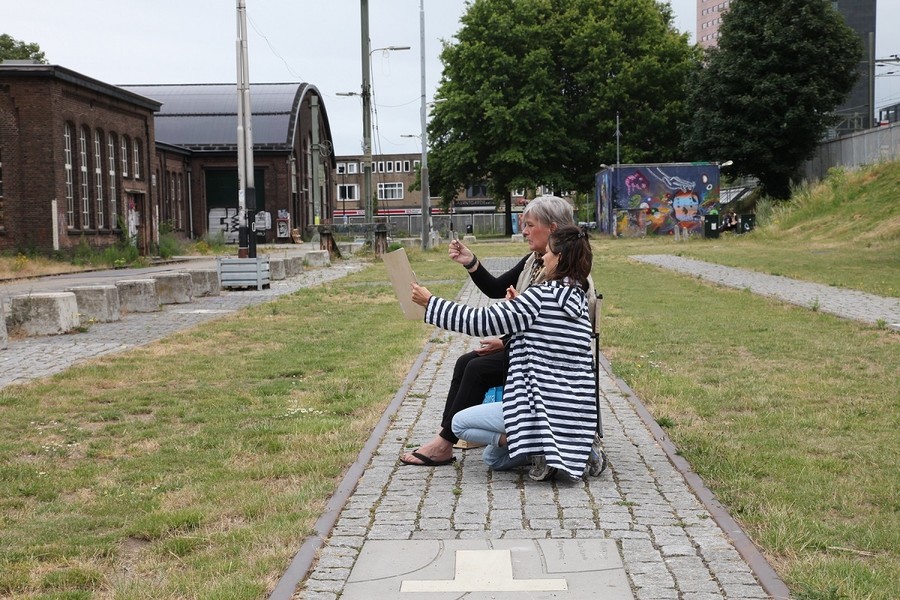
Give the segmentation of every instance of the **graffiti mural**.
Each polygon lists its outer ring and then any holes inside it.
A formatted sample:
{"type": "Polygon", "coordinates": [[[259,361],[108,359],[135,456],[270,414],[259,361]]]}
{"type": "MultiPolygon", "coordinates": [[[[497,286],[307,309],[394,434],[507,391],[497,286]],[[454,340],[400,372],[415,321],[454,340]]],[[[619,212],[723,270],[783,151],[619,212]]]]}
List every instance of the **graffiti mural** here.
{"type": "Polygon", "coordinates": [[[704,216],[711,210],[717,209],[719,200],[719,169],[717,163],[669,163],[665,164],[623,165],[604,169],[595,175],[597,211],[601,231],[621,235],[671,235],[679,228],[681,233],[702,233],[704,216]]]}

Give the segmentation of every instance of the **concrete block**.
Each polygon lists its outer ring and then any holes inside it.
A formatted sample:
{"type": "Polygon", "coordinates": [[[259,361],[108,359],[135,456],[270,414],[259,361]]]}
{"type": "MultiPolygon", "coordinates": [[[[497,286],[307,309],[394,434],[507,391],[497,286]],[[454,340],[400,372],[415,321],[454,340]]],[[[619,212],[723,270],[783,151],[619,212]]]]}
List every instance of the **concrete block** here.
{"type": "Polygon", "coordinates": [[[513,234],[511,237],[511,241],[514,242],[525,242],[524,235],[520,233],[516,233],[518,234],[513,234]]]}
{"type": "Polygon", "coordinates": [[[290,257],[289,261],[291,265],[292,276],[300,275],[304,270],[304,258],[300,256],[294,256],[290,257]]]}
{"type": "Polygon", "coordinates": [[[3,313],[2,306],[0,306],[0,350],[4,349],[8,347],[8,337],[6,325],[6,319],[3,313]]]}
{"type": "Polygon", "coordinates": [[[269,258],[269,274],[270,280],[282,280],[286,278],[286,274],[285,259],[281,258],[269,258]]]}
{"type": "Polygon", "coordinates": [[[153,279],[134,279],[130,280],[122,280],[115,282],[119,296],[120,310],[124,312],[155,312],[160,310],[160,304],[156,289],[156,281],[153,279]]]}
{"type": "Polygon", "coordinates": [[[111,322],[120,320],[120,310],[118,290],[115,285],[96,285],[94,286],[86,286],[70,287],[65,290],[75,294],[81,321],[111,322]]]}
{"type": "Polygon", "coordinates": [[[315,250],[307,252],[305,259],[308,265],[314,267],[326,267],[331,265],[329,252],[325,250],[315,250]]]}
{"type": "Polygon", "coordinates": [[[463,237],[463,241],[465,244],[474,243],[477,241],[475,236],[473,235],[466,235],[463,237]]]}
{"type": "Polygon", "coordinates": [[[38,293],[14,296],[10,300],[10,329],[22,331],[26,335],[32,336],[61,334],[70,332],[79,327],[80,323],[76,298],[72,292],[55,292],[53,293],[38,293]]]}
{"type": "Polygon", "coordinates": [[[182,272],[175,272],[173,273],[164,273],[152,275],[156,282],[156,288],[158,299],[160,304],[176,304],[189,303],[192,298],[192,278],[188,273],[182,272]]]}
{"type": "Polygon", "coordinates": [[[216,296],[220,295],[220,285],[218,273],[217,269],[199,269],[186,271],[192,278],[192,289],[193,297],[212,296],[216,296]]]}

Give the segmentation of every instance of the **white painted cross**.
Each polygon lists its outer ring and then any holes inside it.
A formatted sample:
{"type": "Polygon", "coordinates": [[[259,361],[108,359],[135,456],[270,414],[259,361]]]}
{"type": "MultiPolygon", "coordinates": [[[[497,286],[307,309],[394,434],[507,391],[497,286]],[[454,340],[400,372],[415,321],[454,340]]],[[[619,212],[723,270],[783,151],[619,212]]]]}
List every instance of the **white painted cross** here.
{"type": "Polygon", "coordinates": [[[504,550],[456,550],[455,578],[451,580],[403,580],[400,588],[400,592],[487,592],[564,591],[568,589],[566,579],[513,579],[511,552],[508,548],[504,550]]]}

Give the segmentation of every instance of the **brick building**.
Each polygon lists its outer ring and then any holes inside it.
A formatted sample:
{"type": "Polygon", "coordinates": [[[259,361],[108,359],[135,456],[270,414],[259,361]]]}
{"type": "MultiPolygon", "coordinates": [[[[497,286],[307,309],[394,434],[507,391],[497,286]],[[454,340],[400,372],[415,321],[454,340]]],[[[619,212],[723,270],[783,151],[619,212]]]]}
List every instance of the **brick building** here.
{"type": "Polygon", "coordinates": [[[129,229],[139,248],[147,254],[157,234],[152,216],[156,207],[151,192],[151,175],[156,167],[154,151],[154,113],[160,106],[158,102],[118,87],[101,82],[59,66],[9,61],[0,64],[0,250],[70,251],[83,242],[98,248],[112,244],[121,239],[123,227],[129,229]]]}
{"type": "MultiPolygon", "coordinates": [[[[129,235],[144,256],[157,253],[160,231],[173,231],[189,239],[222,232],[229,241],[236,238],[237,186],[237,95],[235,84],[112,86],[60,66],[6,60],[0,66],[0,251],[72,252],[82,242],[98,249],[112,245],[129,235]]],[[[251,100],[259,242],[289,241],[293,228],[309,236],[315,224],[331,216],[335,206],[334,163],[329,122],[317,88],[305,83],[251,84],[251,100]]]]}

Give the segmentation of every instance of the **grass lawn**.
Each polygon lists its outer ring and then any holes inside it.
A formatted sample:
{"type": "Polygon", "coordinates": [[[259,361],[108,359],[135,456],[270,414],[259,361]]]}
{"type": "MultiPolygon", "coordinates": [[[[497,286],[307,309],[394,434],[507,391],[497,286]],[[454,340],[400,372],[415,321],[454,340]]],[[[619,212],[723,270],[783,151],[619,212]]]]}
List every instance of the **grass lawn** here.
{"type": "MultiPolygon", "coordinates": [[[[262,598],[274,585],[315,522],[343,472],[354,459],[432,331],[423,324],[403,321],[381,264],[339,282],[299,292],[120,355],[107,357],[28,385],[10,386],[0,392],[0,598],[262,598]]],[[[440,279],[463,281],[463,270],[437,269],[440,279]]],[[[460,284],[436,283],[434,291],[453,295],[460,284]]]]}
{"type": "Polygon", "coordinates": [[[891,599],[900,587],[900,437],[900,401],[897,384],[900,371],[900,334],[706,283],[627,260],[613,242],[603,242],[595,271],[595,280],[604,292],[603,347],[616,373],[624,378],[667,430],[679,450],[769,558],[798,599],[891,599]]]}
{"type": "MultiPolygon", "coordinates": [[[[271,590],[315,521],[346,467],[352,462],[433,330],[402,319],[381,264],[320,288],[303,290],[133,351],[104,358],[34,383],[0,389],[0,597],[57,599],[262,598],[271,590]]],[[[631,253],[674,253],[895,296],[900,278],[900,239],[894,214],[854,218],[850,234],[840,229],[847,202],[834,202],[828,211],[812,200],[799,203],[810,215],[792,225],[793,214],[781,214],[773,226],[743,236],[676,244],[670,239],[596,240],[594,280],[604,296],[603,347],[614,368],[642,398],[683,454],[763,550],[799,600],[890,600],[900,588],[900,354],[898,333],[783,304],[630,261],[631,253]],[[836,219],[824,240],[817,218],[836,219]]],[[[453,297],[466,275],[440,251],[409,253],[418,277],[436,294],[453,297]]],[[[523,244],[485,243],[472,247],[479,256],[523,256],[523,244]]],[[[863,173],[855,188],[878,184],[882,180],[863,173]]]]}

